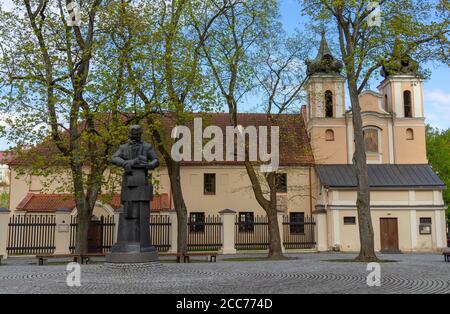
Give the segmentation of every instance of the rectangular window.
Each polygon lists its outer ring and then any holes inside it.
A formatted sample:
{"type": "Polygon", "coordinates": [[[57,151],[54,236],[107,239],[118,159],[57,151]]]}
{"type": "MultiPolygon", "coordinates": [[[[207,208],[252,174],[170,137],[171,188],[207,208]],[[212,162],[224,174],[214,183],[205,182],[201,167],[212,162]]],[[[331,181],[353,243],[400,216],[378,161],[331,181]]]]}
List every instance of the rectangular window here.
{"type": "Polygon", "coordinates": [[[344,217],[344,225],[356,225],[356,217],[344,217]]]}
{"type": "Polygon", "coordinates": [[[204,174],[204,194],[207,195],[215,195],[216,193],[216,174],[204,174]]]}
{"type": "Polygon", "coordinates": [[[420,220],[420,224],[432,224],[432,218],[428,217],[421,217],[420,220]]]}
{"type": "Polygon", "coordinates": [[[205,213],[201,212],[192,212],[194,213],[190,213],[189,222],[189,226],[190,232],[204,232],[205,230],[205,213]]]}
{"type": "Polygon", "coordinates": [[[304,234],[305,227],[304,222],[305,224],[305,216],[303,212],[294,212],[289,214],[290,216],[290,233],[293,234],[304,234]]]}
{"type": "Polygon", "coordinates": [[[252,212],[240,212],[239,215],[239,232],[253,232],[254,230],[254,213],[252,212]]]}
{"type": "Polygon", "coordinates": [[[419,234],[424,235],[431,235],[432,233],[432,226],[431,228],[432,222],[432,218],[428,217],[421,217],[420,220],[419,230],[419,234]]]}
{"type": "Polygon", "coordinates": [[[277,193],[287,193],[287,174],[285,173],[281,173],[283,174],[277,174],[276,177],[276,181],[277,193]]]}

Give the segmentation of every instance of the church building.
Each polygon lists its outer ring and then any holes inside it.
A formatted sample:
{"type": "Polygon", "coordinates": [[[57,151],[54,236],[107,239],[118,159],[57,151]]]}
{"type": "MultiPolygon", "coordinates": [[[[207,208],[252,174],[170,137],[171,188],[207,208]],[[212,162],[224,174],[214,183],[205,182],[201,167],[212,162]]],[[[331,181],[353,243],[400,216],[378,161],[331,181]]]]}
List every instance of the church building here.
{"type": "MultiPolygon", "coordinates": [[[[383,68],[384,79],[378,87],[378,91],[364,91],[359,98],[362,114],[366,152],[368,161],[372,220],[374,229],[376,250],[386,252],[406,252],[439,251],[446,247],[446,225],[445,208],[442,192],[446,187],[428,163],[426,152],[424,106],[422,84],[417,72],[417,63],[408,56],[383,68]]],[[[359,251],[359,234],[356,203],[357,191],[357,182],[352,166],[354,143],[352,113],[346,101],[346,90],[345,79],[342,75],[343,64],[333,56],[323,35],[317,58],[308,62],[308,80],[306,84],[307,104],[298,110],[298,114],[284,114],[277,118],[280,128],[280,162],[277,199],[280,212],[292,221],[304,222],[306,217],[314,217],[315,225],[314,249],[318,251],[335,250],[353,252],[359,251]]],[[[243,163],[226,161],[209,163],[205,161],[183,163],[181,169],[181,183],[190,221],[203,221],[207,215],[217,215],[225,209],[236,214],[236,220],[252,225],[258,216],[266,216],[256,200],[243,163]]],[[[49,182],[49,178],[38,177],[17,171],[17,167],[24,165],[19,159],[10,162],[10,209],[12,214],[54,213],[58,208],[67,208],[76,214],[75,204],[69,195],[57,193],[62,177],[49,182]]],[[[154,175],[158,182],[157,190],[158,196],[153,203],[151,210],[155,213],[164,213],[174,208],[167,169],[163,165],[154,175]]],[[[111,200],[99,200],[94,212],[94,216],[113,215],[121,205],[116,196],[111,200]]],[[[266,114],[251,113],[238,115],[238,123],[244,126],[263,126],[269,123],[266,114]]],[[[224,128],[229,125],[228,114],[210,113],[210,124],[224,128]]],[[[291,228],[291,232],[302,232],[304,228],[291,228]]],[[[254,229],[242,230],[248,233],[254,229]]]]}

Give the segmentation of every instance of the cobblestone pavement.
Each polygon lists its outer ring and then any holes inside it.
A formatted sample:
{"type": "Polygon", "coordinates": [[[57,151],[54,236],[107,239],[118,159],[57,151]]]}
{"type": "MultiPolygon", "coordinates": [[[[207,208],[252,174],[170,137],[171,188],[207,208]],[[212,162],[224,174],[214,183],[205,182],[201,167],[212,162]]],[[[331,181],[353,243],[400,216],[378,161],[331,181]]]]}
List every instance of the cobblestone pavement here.
{"type": "Polygon", "coordinates": [[[4,265],[0,266],[0,293],[160,293],[181,294],[228,293],[237,294],[260,293],[409,293],[450,293],[450,263],[445,263],[443,257],[437,254],[416,254],[384,255],[380,258],[398,261],[381,264],[381,287],[369,287],[366,283],[368,272],[365,264],[359,263],[329,261],[339,259],[350,259],[355,256],[350,254],[314,253],[289,255],[297,258],[285,261],[252,261],[247,262],[225,261],[221,258],[215,263],[197,263],[185,264],[163,263],[125,268],[100,263],[82,266],[81,287],[68,287],[66,283],[67,273],[65,265],[36,266],[32,260],[8,259],[4,265]]]}

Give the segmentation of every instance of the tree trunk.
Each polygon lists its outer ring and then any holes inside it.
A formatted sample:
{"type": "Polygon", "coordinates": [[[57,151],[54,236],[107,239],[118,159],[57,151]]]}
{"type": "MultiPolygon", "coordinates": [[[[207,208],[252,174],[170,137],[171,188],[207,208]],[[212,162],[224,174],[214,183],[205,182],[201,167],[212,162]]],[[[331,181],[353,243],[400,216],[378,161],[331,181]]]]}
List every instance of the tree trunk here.
{"type": "Polygon", "coordinates": [[[87,210],[83,208],[84,209],[78,209],[77,224],[76,242],[75,251],[76,254],[80,254],[87,253],[88,251],[88,237],[89,227],[91,219],[92,214],[87,210]]]}
{"type": "Polygon", "coordinates": [[[275,260],[285,259],[285,258],[282,252],[282,247],[279,228],[276,205],[275,207],[267,208],[266,211],[268,218],[268,225],[270,241],[268,259],[275,260]]]}
{"type": "Polygon", "coordinates": [[[186,205],[184,201],[180,179],[180,164],[171,160],[166,160],[168,167],[169,176],[171,185],[172,197],[174,202],[175,210],[177,214],[178,227],[177,240],[178,238],[177,244],[178,243],[177,251],[179,254],[183,254],[187,253],[187,210],[186,205]]]}
{"type": "MultiPolygon", "coordinates": [[[[267,200],[264,196],[260,182],[254,169],[251,163],[247,159],[244,163],[250,180],[252,184],[252,187],[256,200],[266,213],[268,218],[269,240],[269,250],[268,259],[278,260],[285,259],[282,252],[281,245],[281,241],[277,215],[277,207],[275,179],[275,173],[270,173],[266,179],[270,189],[270,200],[267,200]]],[[[248,157],[248,148],[245,153],[248,157]]]]}
{"type": "Polygon", "coordinates": [[[355,152],[353,158],[354,169],[356,176],[358,185],[357,202],[357,207],[360,238],[360,253],[356,260],[367,262],[376,261],[378,260],[374,249],[374,233],[372,223],[370,205],[370,194],[367,162],[365,150],[365,144],[363,132],[363,126],[360,106],[359,101],[359,95],[356,83],[354,80],[349,80],[349,91],[352,107],[352,112],[355,143],[355,152]]]}

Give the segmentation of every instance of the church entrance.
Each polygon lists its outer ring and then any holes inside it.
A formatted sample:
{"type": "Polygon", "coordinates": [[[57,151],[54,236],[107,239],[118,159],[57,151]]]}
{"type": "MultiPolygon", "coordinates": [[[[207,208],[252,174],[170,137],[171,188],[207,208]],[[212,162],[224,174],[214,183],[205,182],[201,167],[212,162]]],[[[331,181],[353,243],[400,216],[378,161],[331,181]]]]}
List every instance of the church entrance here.
{"type": "Polygon", "coordinates": [[[398,226],[398,222],[397,218],[381,218],[380,220],[381,252],[399,252],[399,245],[398,226]]]}

